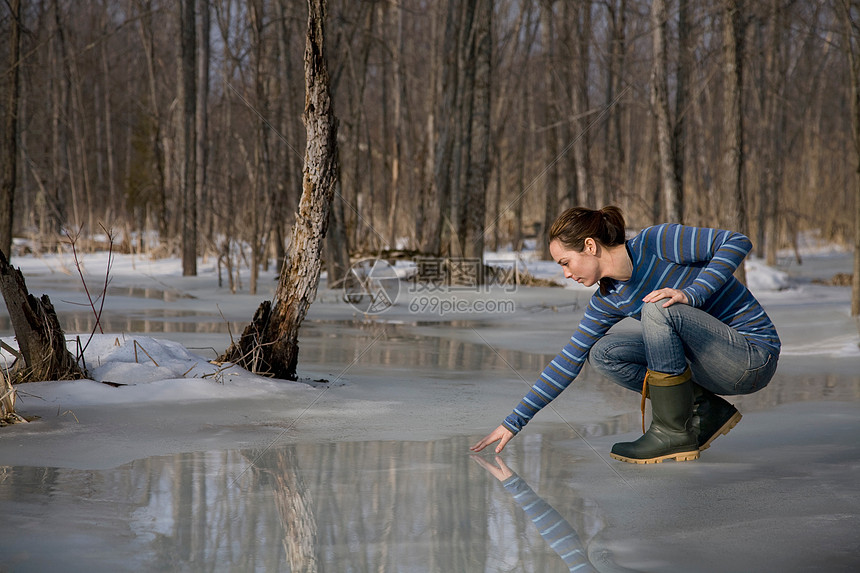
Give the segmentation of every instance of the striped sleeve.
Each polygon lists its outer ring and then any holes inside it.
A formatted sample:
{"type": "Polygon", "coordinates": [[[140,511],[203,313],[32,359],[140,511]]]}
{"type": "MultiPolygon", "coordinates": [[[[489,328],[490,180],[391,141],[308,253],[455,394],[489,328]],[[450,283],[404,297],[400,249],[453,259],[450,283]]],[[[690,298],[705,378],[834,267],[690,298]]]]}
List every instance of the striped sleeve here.
{"type": "Polygon", "coordinates": [[[681,265],[702,267],[698,275],[692,283],[683,289],[689,300],[691,306],[700,307],[716,292],[731,279],[734,273],[751,249],[752,245],[749,239],[741,233],[715,229],[691,227],[675,224],[666,224],[653,228],[646,240],[651,243],[648,247],[653,248],[659,258],[681,265]]]}
{"type": "Polygon", "coordinates": [[[581,573],[596,571],[590,563],[578,533],[556,510],[534,492],[527,483],[515,474],[503,482],[503,486],[512,496],[514,500],[524,511],[527,517],[531,520],[547,543],[561,558],[570,571],[581,573]]]}
{"type": "Polygon", "coordinates": [[[578,375],[587,358],[589,350],[603,335],[607,330],[621,319],[624,315],[617,314],[617,310],[596,293],[592,297],[576,330],[560,353],[548,364],[530,390],[503,422],[503,425],[516,434],[542,409],[555,399],[578,375]]]}

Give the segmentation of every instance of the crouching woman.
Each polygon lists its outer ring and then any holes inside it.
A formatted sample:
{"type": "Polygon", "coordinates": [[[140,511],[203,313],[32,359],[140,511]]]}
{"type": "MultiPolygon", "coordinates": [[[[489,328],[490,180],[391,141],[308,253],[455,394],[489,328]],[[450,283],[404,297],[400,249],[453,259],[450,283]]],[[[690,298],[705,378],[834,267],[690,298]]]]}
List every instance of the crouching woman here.
{"type": "Polygon", "coordinates": [[[501,425],[472,447],[476,452],[497,441],[497,454],[539,412],[575,380],[587,358],[594,368],[614,382],[642,394],[643,412],[646,397],[652,401],[652,422],[646,433],[635,441],[614,444],[610,456],[621,461],[636,463],[658,463],[668,459],[683,461],[697,459],[716,437],[728,432],[741,418],[740,412],[720,395],[751,394],[767,385],[776,370],[781,344],[774,325],[753,294],[732,275],[752,247],[748,238],[733,231],[665,224],[648,228],[629,240],[625,240],[625,221],[619,208],[611,206],[598,210],[574,207],[561,214],[549,230],[550,252],[567,277],[586,286],[599,285],[571,339],[501,425]],[[627,316],[642,321],[641,333],[609,333],[610,328],[627,316]]]}

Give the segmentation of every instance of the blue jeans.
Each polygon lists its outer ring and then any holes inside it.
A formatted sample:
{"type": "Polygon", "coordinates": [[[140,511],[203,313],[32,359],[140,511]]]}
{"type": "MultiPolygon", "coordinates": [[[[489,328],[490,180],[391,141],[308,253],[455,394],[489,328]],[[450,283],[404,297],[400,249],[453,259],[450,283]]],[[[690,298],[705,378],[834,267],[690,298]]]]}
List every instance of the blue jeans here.
{"type": "Polygon", "coordinates": [[[748,394],[759,390],[768,384],[776,370],[779,355],[763,347],[752,344],[740,333],[702,310],[683,304],[675,304],[666,308],[661,307],[665,300],[647,304],[643,306],[641,319],[642,333],[608,333],[593,346],[589,355],[589,362],[598,371],[617,384],[636,391],[641,391],[647,369],[668,374],[682,374],[689,365],[695,383],[717,394],[726,395],[748,394]]]}

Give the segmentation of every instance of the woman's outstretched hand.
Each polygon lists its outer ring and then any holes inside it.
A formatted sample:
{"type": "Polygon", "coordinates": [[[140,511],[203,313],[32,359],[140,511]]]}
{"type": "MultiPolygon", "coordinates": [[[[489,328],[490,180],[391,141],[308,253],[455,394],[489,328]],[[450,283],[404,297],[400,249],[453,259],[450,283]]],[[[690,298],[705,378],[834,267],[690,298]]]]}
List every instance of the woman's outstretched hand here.
{"type": "Polygon", "coordinates": [[[499,445],[495,448],[495,453],[500,453],[508,442],[514,437],[513,433],[503,425],[500,426],[469,449],[475,452],[479,452],[489,445],[499,440],[499,445]]]}

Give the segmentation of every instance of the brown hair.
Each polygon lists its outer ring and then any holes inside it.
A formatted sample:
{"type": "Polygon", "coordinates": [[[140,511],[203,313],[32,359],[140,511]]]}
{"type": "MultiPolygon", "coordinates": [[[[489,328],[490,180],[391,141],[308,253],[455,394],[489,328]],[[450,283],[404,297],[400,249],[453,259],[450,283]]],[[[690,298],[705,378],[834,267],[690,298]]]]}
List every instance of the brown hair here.
{"type": "Polygon", "coordinates": [[[564,247],[580,252],[584,249],[584,240],[590,237],[606,247],[610,247],[625,243],[625,223],[621,210],[615,206],[607,206],[598,210],[581,207],[572,207],[563,212],[554,222],[550,228],[548,242],[559,240],[564,247]]]}
{"type": "MultiPolygon", "coordinates": [[[[605,247],[613,247],[625,243],[625,223],[622,212],[617,206],[606,206],[601,209],[595,210],[582,207],[573,207],[566,210],[556,219],[550,228],[548,238],[549,243],[558,240],[565,248],[579,252],[583,252],[585,240],[590,237],[605,247]]],[[[602,279],[599,281],[601,294],[607,295],[612,284],[612,279],[602,279]]]]}

